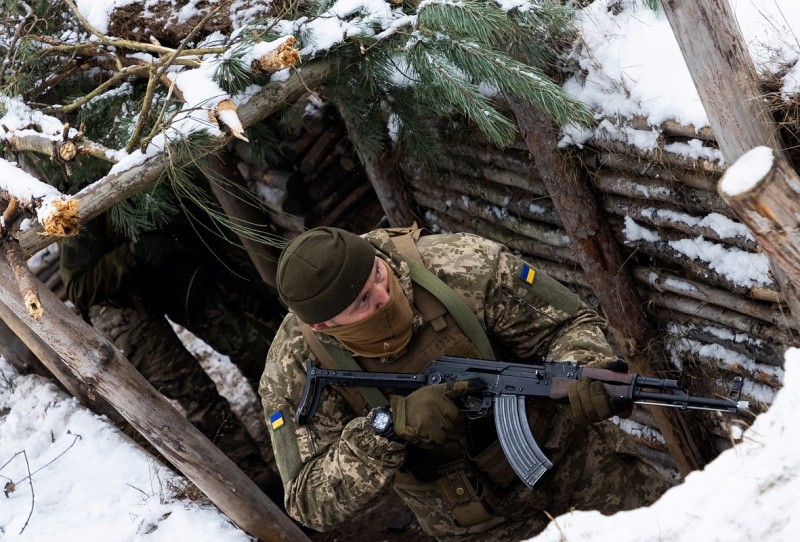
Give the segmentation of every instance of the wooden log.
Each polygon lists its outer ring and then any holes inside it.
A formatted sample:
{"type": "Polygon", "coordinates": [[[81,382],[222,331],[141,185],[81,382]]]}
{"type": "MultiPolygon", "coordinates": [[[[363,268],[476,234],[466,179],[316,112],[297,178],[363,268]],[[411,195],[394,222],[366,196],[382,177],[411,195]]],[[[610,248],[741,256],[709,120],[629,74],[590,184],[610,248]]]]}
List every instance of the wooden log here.
{"type": "Polygon", "coordinates": [[[759,300],[777,303],[785,302],[783,296],[776,288],[775,283],[743,285],[735,282],[729,277],[712,268],[710,262],[691,258],[686,254],[673,247],[671,243],[678,242],[694,241],[681,234],[662,229],[655,232],[660,240],[629,239],[624,232],[624,225],[618,217],[610,217],[609,221],[614,227],[614,231],[620,242],[639,255],[646,255],[656,260],[663,260],[662,264],[669,268],[679,267],[684,269],[694,280],[730,290],[736,294],[759,300]]]}
{"type": "Polygon", "coordinates": [[[732,219],[738,219],[721,197],[707,190],[701,190],[679,185],[650,177],[638,177],[600,170],[594,177],[594,184],[599,191],[642,200],[646,201],[676,204],[690,212],[706,214],[710,212],[716,212],[732,219]]]}
{"type": "Polygon", "coordinates": [[[631,173],[636,176],[649,177],[689,186],[701,190],[713,192],[722,173],[713,173],[698,169],[686,169],[658,164],[640,157],[625,154],[601,151],[592,153],[591,157],[597,162],[594,167],[631,173]]]}
{"type": "Polygon", "coordinates": [[[648,289],[660,292],[664,291],[681,295],[700,301],[708,305],[714,305],[736,311],[744,315],[762,320],[773,325],[784,328],[800,329],[787,312],[788,309],[784,309],[779,305],[749,299],[733,294],[727,290],[719,288],[700,282],[681,277],[668,271],[636,266],[633,270],[634,278],[647,285],[648,289]]]}
{"type": "Polygon", "coordinates": [[[601,201],[602,206],[609,214],[624,217],[628,216],[638,222],[647,224],[656,228],[667,228],[694,237],[702,236],[750,252],[757,252],[757,245],[748,228],[739,222],[733,221],[716,212],[716,217],[706,214],[698,216],[687,213],[679,206],[666,203],[660,203],[656,206],[646,201],[613,195],[606,195],[601,201]],[[722,233],[711,225],[723,225],[722,233]],[[725,220],[729,221],[726,225],[725,220]]]}
{"type": "Polygon", "coordinates": [[[401,172],[396,161],[392,159],[390,153],[386,151],[376,154],[367,148],[361,140],[361,128],[354,119],[344,118],[346,130],[363,166],[367,176],[383,208],[387,219],[392,227],[407,227],[416,222],[418,218],[412,206],[412,199],[405,189],[401,172]]]}
{"type": "Polygon", "coordinates": [[[34,319],[40,319],[43,314],[43,308],[40,301],[38,287],[40,283],[28,267],[21,249],[16,239],[10,237],[0,241],[7,262],[15,277],[20,294],[23,297],[24,303],[29,315],[34,319]]]}
{"type": "Polygon", "coordinates": [[[735,311],[721,307],[708,305],[690,298],[666,292],[649,292],[646,299],[659,307],[666,308],[693,316],[698,316],[721,324],[744,333],[748,333],[756,337],[783,344],[788,340],[794,339],[797,335],[792,333],[786,328],[781,328],[758,319],[749,317],[735,311]]]}
{"type": "Polygon", "coordinates": [[[309,219],[313,221],[313,226],[331,226],[335,225],[348,209],[357,204],[372,192],[372,186],[368,183],[364,183],[349,191],[348,195],[342,198],[335,198],[331,200],[338,203],[333,208],[318,215],[309,215],[309,219]]]}
{"type": "MultiPolygon", "coordinates": [[[[533,156],[536,167],[560,215],[566,231],[573,242],[573,250],[608,322],[611,331],[622,355],[637,373],[653,375],[675,373],[664,361],[662,354],[654,349],[654,332],[636,289],[634,280],[626,266],[626,260],[607,220],[602,215],[587,177],[578,164],[558,151],[559,128],[540,111],[509,94],[507,98],[523,140],[533,156]]],[[[655,415],[667,446],[683,475],[700,468],[715,457],[715,450],[709,448],[705,438],[709,431],[710,421],[660,409],[655,415]]]]}
{"type": "Polygon", "coordinates": [[[512,171],[488,165],[480,166],[467,163],[462,160],[456,160],[451,157],[443,156],[437,166],[442,169],[455,172],[462,175],[466,175],[483,179],[503,185],[523,189],[538,195],[546,195],[546,190],[541,183],[537,183],[532,177],[512,171]],[[537,191],[537,187],[542,187],[538,190],[537,191]]]}
{"type": "Polygon", "coordinates": [[[773,148],[783,148],[768,109],[764,104],[757,74],[748,49],[737,23],[734,11],[728,0],[696,0],[689,2],[674,0],[662,0],[662,6],[682,51],[699,96],[709,116],[709,122],[720,148],[728,161],[732,163],[743,154],[758,145],[766,145],[773,148]]]}
{"type": "Polygon", "coordinates": [[[337,126],[332,126],[322,133],[316,136],[313,144],[304,154],[298,165],[299,171],[306,175],[321,168],[323,161],[332,153],[336,154],[335,147],[337,142],[341,139],[343,131],[341,127],[337,126]]]}
{"type": "Polygon", "coordinates": [[[528,177],[535,177],[537,174],[529,151],[522,152],[506,149],[502,151],[491,146],[474,142],[466,143],[449,143],[448,133],[443,135],[443,143],[448,155],[456,157],[471,164],[480,164],[495,167],[499,169],[513,172],[528,177]]]}
{"type": "Polygon", "coordinates": [[[718,344],[729,350],[739,353],[752,359],[759,363],[779,367],[783,366],[785,349],[780,347],[780,342],[764,340],[757,337],[753,337],[718,322],[661,307],[658,312],[658,316],[668,333],[678,336],[710,344],[718,344]]]}
{"type": "Polygon", "coordinates": [[[303,179],[306,184],[311,183],[317,180],[319,176],[326,177],[326,171],[338,169],[347,172],[351,172],[361,165],[356,158],[352,156],[346,157],[345,154],[350,148],[348,136],[342,136],[331,151],[322,159],[317,167],[306,173],[303,179]]]}
{"type": "Polygon", "coordinates": [[[511,187],[503,186],[480,179],[453,173],[442,172],[438,175],[426,175],[417,168],[406,167],[406,177],[412,185],[418,189],[435,186],[484,200],[491,204],[505,208],[509,213],[534,220],[544,222],[561,227],[561,220],[548,195],[534,195],[527,191],[511,187]]]}
{"type": "MultiPolygon", "coordinates": [[[[717,350],[716,354],[706,349],[702,345],[689,343],[682,339],[670,336],[667,341],[671,350],[677,355],[681,356],[683,362],[690,362],[705,367],[719,375],[720,383],[729,384],[734,376],[746,376],[741,363],[737,362],[730,363],[730,354],[722,354],[717,350]]],[[[765,411],[772,402],[778,389],[755,379],[747,378],[742,393],[743,398],[750,401],[749,413],[753,417],[765,411]]],[[[715,389],[720,396],[726,395],[728,390],[721,387],[715,389]]],[[[766,375],[760,375],[759,378],[774,379],[766,375]]]]}
{"type": "Polygon", "coordinates": [[[595,138],[590,140],[591,146],[601,152],[607,152],[625,155],[644,160],[669,168],[677,168],[683,170],[695,170],[718,175],[724,172],[724,166],[715,161],[704,158],[695,158],[682,154],[678,154],[664,149],[662,145],[649,152],[644,152],[637,147],[616,140],[595,138]]]}
{"type": "Polygon", "coordinates": [[[316,140],[318,136],[318,134],[303,130],[298,137],[290,141],[283,142],[280,146],[282,156],[288,161],[295,162],[309,150],[316,140]]]}
{"type": "Polygon", "coordinates": [[[786,273],[793,284],[800,285],[800,176],[787,162],[767,147],[757,147],[744,155],[731,166],[719,183],[719,193],[755,234],[760,244],[786,273]]]}
{"type": "Polygon", "coordinates": [[[556,247],[566,247],[570,245],[570,239],[561,228],[555,228],[549,224],[526,220],[509,214],[505,208],[488,204],[478,199],[473,198],[450,191],[446,191],[433,186],[428,186],[423,189],[418,189],[415,194],[415,199],[420,203],[427,206],[435,205],[439,202],[444,202],[446,209],[454,207],[470,215],[495,224],[511,231],[556,247]]]}
{"type": "Polygon", "coordinates": [[[696,127],[692,125],[684,125],[673,119],[669,119],[656,126],[651,124],[646,116],[639,115],[635,115],[621,119],[614,117],[603,117],[600,121],[606,121],[613,125],[620,125],[638,130],[650,130],[655,129],[667,136],[685,139],[698,139],[708,141],[713,141],[714,137],[713,132],[709,126],[696,127]]]}
{"type": "Polygon", "coordinates": [[[211,174],[209,185],[213,194],[235,227],[235,233],[248,255],[262,281],[272,287],[276,288],[277,260],[282,241],[264,226],[269,223],[269,218],[262,207],[257,206],[243,180],[231,165],[232,157],[227,151],[223,151],[219,158],[206,160],[204,164],[205,170],[211,174]]]}
{"type": "Polygon", "coordinates": [[[313,178],[303,178],[306,183],[306,195],[311,202],[319,202],[326,199],[333,193],[338,190],[352,178],[359,176],[357,171],[348,171],[340,167],[338,163],[332,162],[329,167],[318,175],[314,175],[313,178]]]}
{"type": "MultiPolygon", "coordinates": [[[[662,6],[675,35],[722,152],[728,164],[733,164],[745,153],[758,146],[766,146],[776,150],[774,154],[784,156],[784,143],[770,112],[764,103],[757,72],[731,6],[728,0],[696,0],[692,2],[664,0],[662,6]]],[[[777,262],[773,261],[771,269],[795,319],[800,320],[800,289],[795,281],[789,278],[777,262]]]]}
{"type": "MultiPolygon", "coordinates": [[[[160,153],[148,157],[140,163],[126,170],[112,170],[109,174],[81,190],[75,197],[79,203],[80,223],[84,224],[133,194],[154,184],[165,170],[164,154],[160,153]]],[[[243,127],[248,127],[262,120],[305,93],[308,87],[315,87],[336,73],[338,69],[337,61],[323,60],[313,62],[293,73],[287,80],[268,84],[239,108],[237,112],[243,127]]],[[[41,225],[36,225],[19,234],[20,245],[28,257],[57,240],[53,235],[44,235],[41,225]]],[[[217,139],[220,148],[233,138],[229,135],[222,135],[217,139]]]]}
{"type": "MultiPolygon", "coordinates": [[[[18,321],[38,338],[38,342],[46,344],[63,360],[66,370],[87,386],[89,397],[95,394],[103,397],[170,462],[174,465],[202,491],[227,515],[246,532],[260,539],[290,542],[308,540],[304,533],[268,499],[250,479],[229,459],[195,428],[157,391],[133,368],[121,352],[101,333],[74,314],[46,288],[39,288],[41,301],[45,309],[43,317],[37,320],[30,318],[17,292],[11,270],[3,258],[0,262],[0,302],[14,317],[3,320],[12,328],[18,321]]],[[[51,357],[42,362],[52,363],[55,375],[61,372],[51,357]]],[[[24,341],[28,333],[14,329],[24,341]]],[[[37,345],[28,343],[31,349],[37,345]]]]}

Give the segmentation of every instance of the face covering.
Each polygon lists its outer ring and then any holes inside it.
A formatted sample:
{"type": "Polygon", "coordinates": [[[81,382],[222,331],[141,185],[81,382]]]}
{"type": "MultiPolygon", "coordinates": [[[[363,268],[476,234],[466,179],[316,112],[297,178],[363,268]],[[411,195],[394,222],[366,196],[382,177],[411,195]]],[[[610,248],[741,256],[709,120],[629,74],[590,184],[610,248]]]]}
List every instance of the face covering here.
{"type": "Polygon", "coordinates": [[[389,298],[388,302],[371,315],[364,319],[354,323],[325,329],[323,332],[336,338],[348,349],[357,355],[366,357],[377,358],[396,355],[404,351],[410,340],[412,332],[413,313],[408,299],[390,267],[386,265],[389,281],[389,298]]]}

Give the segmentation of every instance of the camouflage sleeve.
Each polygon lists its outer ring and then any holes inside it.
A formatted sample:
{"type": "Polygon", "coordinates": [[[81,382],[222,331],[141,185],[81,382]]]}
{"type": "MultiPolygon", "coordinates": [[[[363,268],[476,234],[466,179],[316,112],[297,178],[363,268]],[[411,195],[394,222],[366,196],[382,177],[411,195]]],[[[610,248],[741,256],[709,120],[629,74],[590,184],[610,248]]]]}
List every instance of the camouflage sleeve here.
{"type": "Polygon", "coordinates": [[[426,266],[467,301],[484,324],[487,334],[495,346],[497,356],[512,355],[520,360],[538,360],[545,357],[555,360],[576,361],[589,364],[616,359],[605,338],[605,321],[595,311],[589,310],[576,294],[541,270],[513,255],[504,245],[475,235],[461,233],[423,236],[417,244],[426,266]]]}
{"type": "Polygon", "coordinates": [[[503,247],[498,254],[496,271],[487,288],[485,303],[485,321],[491,337],[510,349],[521,359],[533,359],[548,358],[553,360],[574,361],[590,364],[617,359],[605,336],[605,320],[586,306],[576,294],[541,270],[515,256],[503,247]]]}
{"type": "Polygon", "coordinates": [[[137,262],[126,244],[113,245],[102,234],[97,223],[103,219],[99,218],[88,227],[82,229],[77,238],[67,240],[61,243],[60,252],[60,270],[68,299],[74,303],[79,310],[85,311],[92,305],[108,299],[120,293],[131,272],[137,268],[137,262]]]}
{"type": "Polygon", "coordinates": [[[328,530],[367,507],[376,497],[390,488],[397,470],[405,459],[405,446],[374,435],[364,414],[356,415],[338,393],[326,388],[312,422],[301,427],[293,420],[304,381],[304,360],[310,356],[309,349],[297,325],[296,318],[291,313],[284,321],[270,349],[259,389],[277,463],[284,484],[286,511],[302,524],[321,531],[328,530]]]}

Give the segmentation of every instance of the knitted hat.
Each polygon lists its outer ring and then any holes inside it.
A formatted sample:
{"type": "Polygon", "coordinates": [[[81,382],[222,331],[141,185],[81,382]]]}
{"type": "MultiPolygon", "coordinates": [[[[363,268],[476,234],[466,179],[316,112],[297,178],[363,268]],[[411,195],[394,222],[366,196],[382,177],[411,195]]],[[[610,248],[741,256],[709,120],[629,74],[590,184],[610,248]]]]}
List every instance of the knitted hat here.
{"type": "Polygon", "coordinates": [[[374,266],[375,250],[366,240],[352,233],[337,228],[319,227],[299,235],[283,251],[278,262],[277,277],[277,287],[280,298],[302,321],[308,324],[321,323],[334,317],[347,308],[356,298],[366,283],[374,266]]]}

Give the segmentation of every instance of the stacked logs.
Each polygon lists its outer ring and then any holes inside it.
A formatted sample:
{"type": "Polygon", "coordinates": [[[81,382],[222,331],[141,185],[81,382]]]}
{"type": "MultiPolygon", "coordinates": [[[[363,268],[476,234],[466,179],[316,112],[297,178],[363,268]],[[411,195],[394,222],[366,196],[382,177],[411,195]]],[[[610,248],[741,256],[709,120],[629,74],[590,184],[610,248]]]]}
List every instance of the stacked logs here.
{"type": "MultiPolygon", "coordinates": [[[[591,170],[597,194],[622,247],[626,251],[643,299],[649,304],[675,364],[700,364],[719,385],[718,392],[728,393],[722,386],[736,376],[745,378],[744,395],[760,409],[765,408],[781,383],[784,348],[797,342],[800,332],[774,283],[739,285],[706,262],[674,249],[675,241],[708,242],[727,250],[758,255],[756,243],[717,192],[716,184],[724,169],[706,159],[691,160],[666,150],[667,143],[699,135],[672,123],[664,128],[658,149],[648,154],[618,142],[599,142],[582,157],[591,170]],[[642,240],[625,232],[630,221],[654,234],[642,240]],[[732,227],[721,232],[710,226],[722,221],[732,227]]],[[[412,163],[403,164],[414,198],[431,227],[445,231],[470,231],[501,241],[589,300],[592,296],[571,246],[531,158],[521,141],[504,150],[496,150],[473,133],[468,142],[442,129],[440,141],[447,147],[435,173],[424,173],[412,163]]],[[[650,421],[642,419],[642,430],[635,433],[654,450],[663,449],[650,421]]]]}
{"type": "Polygon", "coordinates": [[[303,111],[288,127],[275,123],[273,129],[281,134],[280,161],[266,168],[255,168],[251,146],[236,142],[233,149],[238,158],[238,169],[243,178],[254,187],[273,211],[271,219],[281,235],[289,239],[309,228],[320,226],[334,226],[361,233],[374,228],[383,216],[381,206],[347,135],[342,121],[332,107],[316,103],[307,96],[299,101],[295,108],[303,111]]]}

